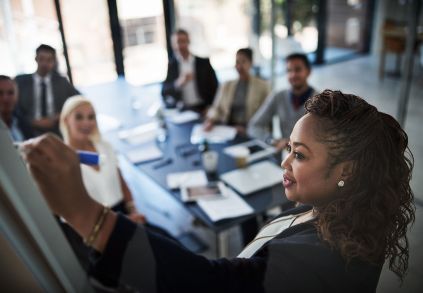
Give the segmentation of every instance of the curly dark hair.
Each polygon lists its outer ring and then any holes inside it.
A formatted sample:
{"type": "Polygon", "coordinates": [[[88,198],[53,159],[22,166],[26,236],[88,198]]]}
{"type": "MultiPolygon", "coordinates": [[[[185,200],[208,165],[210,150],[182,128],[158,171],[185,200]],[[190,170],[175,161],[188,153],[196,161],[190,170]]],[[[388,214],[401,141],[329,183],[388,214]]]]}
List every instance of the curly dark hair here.
{"type": "Polygon", "coordinates": [[[340,189],[339,195],[327,204],[318,208],[318,219],[317,224],[319,236],[332,247],[338,250],[347,263],[353,259],[357,259],[375,264],[382,265],[385,260],[389,260],[389,267],[403,282],[408,266],[409,246],[406,234],[409,224],[413,224],[415,217],[414,197],[410,185],[411,175],[414,162],[413,156],[408,147],[408,137],[397,121],[391,116],[381,112],[361,98],[350,94],[344,94],[339,91],[326,90],[310,99],[305,104],[306,112],[319,118],[317,125],[317,139],[329,147],[329,171],[340,162],[352,162],[352,175],[345,180],[345,186],[340,189]]]}

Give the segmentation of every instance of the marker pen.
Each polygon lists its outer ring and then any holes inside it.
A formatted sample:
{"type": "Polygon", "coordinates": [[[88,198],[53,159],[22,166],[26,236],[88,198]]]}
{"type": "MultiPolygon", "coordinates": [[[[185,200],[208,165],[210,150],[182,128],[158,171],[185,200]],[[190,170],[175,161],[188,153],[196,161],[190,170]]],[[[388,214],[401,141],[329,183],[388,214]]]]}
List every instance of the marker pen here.
{"type": "Polygon", "coordinates": [[[99,165],[103,163],[105,158],[105,156],[94,152],[84,151],[79,150],[75,151],[77,152],[81,164],[92,165],[99,165]]]}
{"type": "Polygon", "coordinates": [[[168,159],[164,159],[158,162],[157,164],[153,165],[153,168],[156,169],[163,167],[172,163],[173,161],[173,159],[171,158],[166,158],[168,159]]]}
{"type": "MultiPolygon", "coordinates": [[[[92,165],[101,165],[105,160],[105,155],[99,154],[95,152],[76,150],[77,155],[78,153],[79,160],[81,164],[92,165]]],[[[25,152],[24,148],[23,148],[21,143],[14,143],[14,146],[21,152],[25,152]]]]}

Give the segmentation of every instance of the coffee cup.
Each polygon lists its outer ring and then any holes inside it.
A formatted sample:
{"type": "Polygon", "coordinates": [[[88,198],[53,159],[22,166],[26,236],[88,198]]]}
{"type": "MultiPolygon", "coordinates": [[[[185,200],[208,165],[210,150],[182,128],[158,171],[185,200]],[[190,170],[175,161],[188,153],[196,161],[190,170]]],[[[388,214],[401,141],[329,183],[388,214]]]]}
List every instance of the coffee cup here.
{"type": "Polygon", "coordinates": [[[235,160],[235,165],[236,163],[237,168],[245,168],[248,164],[248,158],[250,154],[250,152],[248,148],[246,147],[240,147],[242,146],[235,148],[232,153],[235,160]]]}

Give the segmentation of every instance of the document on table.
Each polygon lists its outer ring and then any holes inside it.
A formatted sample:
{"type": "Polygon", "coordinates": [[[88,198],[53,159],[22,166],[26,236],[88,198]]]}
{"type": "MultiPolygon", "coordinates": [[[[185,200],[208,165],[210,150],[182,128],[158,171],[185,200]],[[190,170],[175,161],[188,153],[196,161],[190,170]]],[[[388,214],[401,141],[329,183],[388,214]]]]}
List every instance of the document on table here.
{"type": "Polygon", "coordinates": [[[154,160],[161,158],[163,155],[162,151],[156,146],[155,142],[145,144],[138,148],[126,152],[126,155],[129,160],[130,161],[135,164],[154,160]]]}
{"type": "Polygon", "coordinates": [[[154,141],[157,136],[158,131],[159,127],[157,122],[150,122],[152,123],[143,124],[133,128],[120,131],[118,134],[119,138],[128,142],[128,143],[136,145],[137,144],[142,144],[144,143],[154,141]]]}
{"type": "Polygon", "coordinates": [[[170,189],[177,189],[181,187],[182,186],[188,187],[189,186],[194,186],[205,185],[209,182],[208,181],[206,174],[204,170],[197,170],[193,171],[172,173],[171,173],[167,175],[167,184],[170,189]]]}
{"type": "Polygon", "coordinates": [[[228,187],[225,187],[223,192],[225,196],[220,197],[216,197],[208,199],[201,199],[197,200],[197,203],[213,222],[225,219],[237,217],[246,215],[250,214],[254,212],[253,208],[244,201],[241,197],[228,187]]]}
{"type": "Polygon", "coordinates": [[[204,139],[211,143],[223,143],[234,139],[236,135],[236,130],[234,127],[219,125],[214,126],[212,130],[208,131],[203,131],[203,124],[196,124],[193,128],[191,135],[191,143],[196,144],[201,143],[204,139]]]}
{"type": "Polygon", "coordinates": [[[200,115],[197,113],[193,111],[186,111],[178,113],[177,113],[173,115],[169,118],[169,121],[175,124],[181,124],[197,120],[200,118],[200,115]]]}
{"type": "Polygon", "coordinates": [[[99,128],[102,133],[106,132],[120,128],[122,125],[122,123],[117,119],[111,116],[103,114],[99,114],[96,116],[99,128]]]}

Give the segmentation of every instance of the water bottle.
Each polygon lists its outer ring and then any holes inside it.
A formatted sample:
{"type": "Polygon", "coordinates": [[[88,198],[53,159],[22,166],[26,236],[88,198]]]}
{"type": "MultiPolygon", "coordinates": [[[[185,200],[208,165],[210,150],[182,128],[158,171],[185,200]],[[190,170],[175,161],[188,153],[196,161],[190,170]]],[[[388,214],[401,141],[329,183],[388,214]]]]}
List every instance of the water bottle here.
{"type": "Polygon", "coordinates": [[[167,127],[163,111],[161,108],[157,110],[156,116],[157,122],[159,127],[157,133],[157,141],[161,143],[165,142],[168,134],[167,127]]]}

